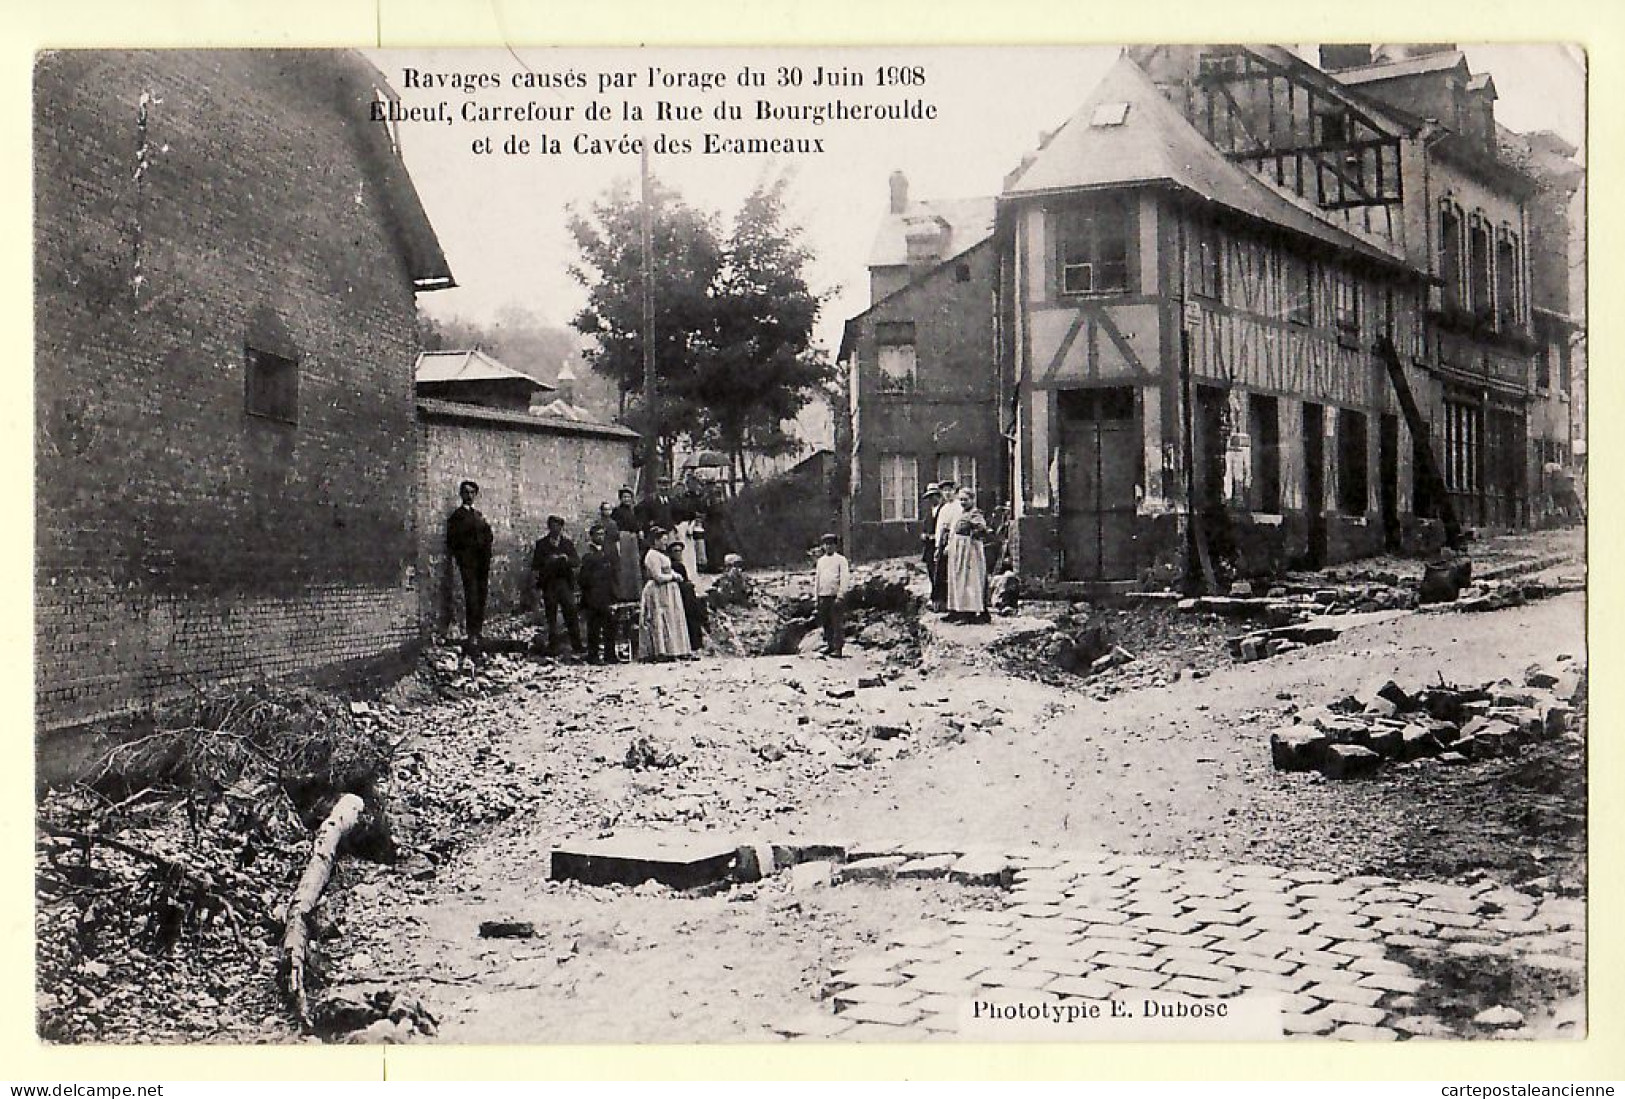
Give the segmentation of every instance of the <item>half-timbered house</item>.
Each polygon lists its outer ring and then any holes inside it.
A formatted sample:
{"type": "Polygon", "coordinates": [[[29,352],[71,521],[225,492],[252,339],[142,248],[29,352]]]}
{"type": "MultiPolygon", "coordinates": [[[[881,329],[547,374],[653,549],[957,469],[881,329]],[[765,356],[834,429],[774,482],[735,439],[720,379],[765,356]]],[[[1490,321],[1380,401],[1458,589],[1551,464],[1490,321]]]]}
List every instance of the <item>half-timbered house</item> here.
{"type": "MultiPolygon", "coordinates": [[[[998,225],[1003,366],[1012,380],[1017,557],[1021,571],[1079,581],[1176,580],[1201,564],[1210,574],[1257,575],[1284,565],[1348,559],[1416,534],[1411,452],[1388,397],[1389,381],[1370,349],[1380,335],[1409,348],[1420,325],[1428,281],[1392,237],[1371,227],[1401,214],[1369,194],[1399,193],[1399,137],[1374,117],[1347,120],[1342,135],[1328,131],[1316,112],[1321,99],[1347,104],[1331,80],[1291,81],[1293,101],[1274,124],[1297,130],[1281,139],[1308,152],[1266,165],[1241,163],[1195,125],[1210,107],[1194,99],[1207,63],[1191,51],[1141,56],[1169,82],[1162,89],[1132,55],[1121,58],[1088,100],[1003,192],[998,225]],[[1362,188],[1347,187],[1349,152],[1327,148],[1353,141],[1373,176],[1362,188]]],[[[1413,364],[1405,370],[1419,388],[1425,379],[1413,364]]]]}

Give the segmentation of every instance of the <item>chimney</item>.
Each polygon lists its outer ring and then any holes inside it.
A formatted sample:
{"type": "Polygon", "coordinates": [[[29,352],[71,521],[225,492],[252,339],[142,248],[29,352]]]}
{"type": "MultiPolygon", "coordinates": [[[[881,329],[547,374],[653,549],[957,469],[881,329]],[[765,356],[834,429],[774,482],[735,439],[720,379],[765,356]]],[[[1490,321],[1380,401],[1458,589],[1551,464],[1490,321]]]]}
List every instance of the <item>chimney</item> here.
{"type": "Polygon", "coordinates": [[[563,360],[555,380],[556,397],[569,404],[573,404],[573,389],[577,376],[572,367],[571,360],[567,359],[563,360]]]}
{"type": "Polygon", "coordinates": [[[908,204],[908,183],[906,175],[900,170],[892,173],[889,179],[890,201],[890,213],[897,215],[904,214],[908,204]]]}
{"type": "Polygon", "coordinates": [[[1324,45],[1319,46],[1320,67],[1327,72],[1333,72],[1371,65],[1373,60],[1371,44],[1351,43],[1324,45]]]}

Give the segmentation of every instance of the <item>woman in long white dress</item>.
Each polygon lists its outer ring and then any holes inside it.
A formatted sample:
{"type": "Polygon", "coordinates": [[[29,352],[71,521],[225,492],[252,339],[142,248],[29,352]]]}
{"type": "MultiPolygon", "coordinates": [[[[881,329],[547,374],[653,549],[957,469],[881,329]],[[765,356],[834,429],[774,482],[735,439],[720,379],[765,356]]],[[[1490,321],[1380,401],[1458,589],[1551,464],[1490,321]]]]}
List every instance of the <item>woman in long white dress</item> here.
{"type": "Polygon", "coordinates": [[[982,621],[988,618],[986,598],[987,568],[983,542],[989,532],[985,517],[976,506],[974,494],[968,487],[958,493],[963,512],[948,539],[947,552],[947,597],[948,617],[950,621],[982,621]]]}
{"type": "Polygon", "coordinates": [[[659,549],[664,532],[653,528],[649,533],[649,548],[643,558],[645,581],[642,593],[639,632],[639,655],[643,661],[654,661],[688,655],[692,652],[678,577],[672,568],[671,559],[659,549]]]}

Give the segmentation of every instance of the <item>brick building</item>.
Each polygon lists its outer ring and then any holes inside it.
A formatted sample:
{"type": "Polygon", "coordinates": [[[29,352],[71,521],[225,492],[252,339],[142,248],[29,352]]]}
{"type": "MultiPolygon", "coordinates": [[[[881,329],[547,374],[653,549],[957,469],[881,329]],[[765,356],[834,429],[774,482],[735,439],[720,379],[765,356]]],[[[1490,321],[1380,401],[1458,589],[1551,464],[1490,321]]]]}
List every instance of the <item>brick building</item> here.
{"type": "Polygon", "coordinates": [[[204,682],[345,673],[408,653],[418,638],[415,530],[415,294],[453,285],[444,257],[386,127],[368,122],[370,106],[393,92],[359,55],[341,52],[92,52],[43,54],[35,69],[36,705],[42,731],[130,710],[204,682]]]}
{"type": "Polygon", "coordinates": [[[855,557],[868,558],[906,553],[919,547],[921,493],[926,484],[945,478],[973,487],[989,509],[1005,497],[1006,461],[998,430],[1000,379],[996,366],[994,289],[999,258],[992,242],[995,201],[991,197],[948,201],[910,201],[906,177],[896,172],[890,180],[890,202],[870,255],[871,307],[846,323],[838,358],[844,369],[850,405],[850,548],[855,557]]]}

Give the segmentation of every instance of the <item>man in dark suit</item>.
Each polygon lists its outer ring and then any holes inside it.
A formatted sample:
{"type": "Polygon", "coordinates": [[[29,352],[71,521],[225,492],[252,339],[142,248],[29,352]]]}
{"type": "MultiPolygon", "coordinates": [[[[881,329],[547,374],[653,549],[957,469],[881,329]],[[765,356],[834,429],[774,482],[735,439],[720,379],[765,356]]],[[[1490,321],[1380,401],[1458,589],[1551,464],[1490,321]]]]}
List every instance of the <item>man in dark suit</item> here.
{"type": "Polygon", "coordinates": [[[637,507],[642,529],[647,530],[653,527],[658,527],[664,531],[673,531],[679,518],[675,513],[675,502],[672,496],[670,478],[658,477],[656,491],[639,503],[637,507]]]}
{"type": "Polygon", "coordinates": [[[580,608],[586,622],[586,661],[590,664],[602,663],[609,664],[620,663],[616,648],[616,630],[613,605],[616,601],[617,562],[606,546],[606,528],[601,524],[594,523],[589,530],[589,546],[582,556],[579,573],[580,608]]]}
{"type": "Polygon", "coordinates": [[[555,625],[558,614],[562,612],[573,654],[579,654],[582,648],[575,598],[575,573],[578,562],[577,552],[570,539],[564,536],[564,519],[554,514],[547,518],[547,534],[536,542],[533,552],[532,567],[542,598],[549,649],[553,649],[556,639],[555,625]]]}
{"type": "Polygon", "coordinates": [[[446,541],[448,556],[457,564],[464,592],[465,626],[469,645],[477,648],[482,637],[493,542],[492,528],[475,506],[480,489],[476,481],[466,480],[459,485],[461,504],[447,520],[446,541]]]}

